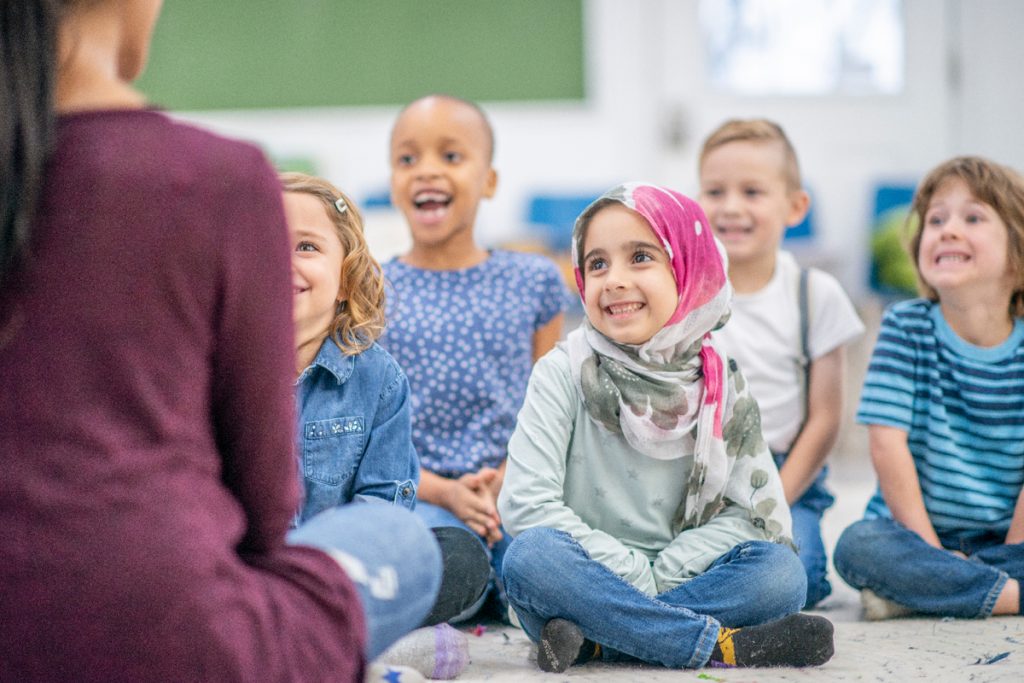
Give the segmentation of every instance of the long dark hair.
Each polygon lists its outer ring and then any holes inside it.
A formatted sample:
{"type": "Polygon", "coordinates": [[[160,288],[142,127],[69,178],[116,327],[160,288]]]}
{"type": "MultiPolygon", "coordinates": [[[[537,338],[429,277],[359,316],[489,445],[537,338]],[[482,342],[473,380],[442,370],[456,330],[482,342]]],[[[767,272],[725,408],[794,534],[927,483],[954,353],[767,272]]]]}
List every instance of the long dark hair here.
{"type": "Polygon", "coordinates": [[[35,205],[39,194],[45,162],[52,146],[55,133],[54,92],[55,88],[57,28],[62,9],[68,0],[0,0],[0,289],[26,257],[35,205]]]}

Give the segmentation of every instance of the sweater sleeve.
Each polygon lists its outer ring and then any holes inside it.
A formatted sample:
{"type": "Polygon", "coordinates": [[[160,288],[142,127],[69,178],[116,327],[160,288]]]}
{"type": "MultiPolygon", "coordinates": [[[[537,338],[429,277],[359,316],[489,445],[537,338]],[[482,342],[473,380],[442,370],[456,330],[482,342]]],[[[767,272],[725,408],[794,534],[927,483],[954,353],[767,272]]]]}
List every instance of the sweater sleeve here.
{"type": "Polygon", "coordinates": [[[682,531],[674,540],[659,553],[653,565],[653,573],[659,593],[675,588],[686,580],[702,574],[713,562],[738,544],[753,540],[769,540],[767,534],[753,524],[747,511],[733,504],[728,504],[723,510],[706,524],[682,531]]]}
{"type": "Polygon", "coordinates": [[[640,551],[629,548],[612,536],[586,524],[564,500],[566,461],[571,445],[578,397],[569,373],[567,358],[563,350],[555,349],[538,362],[531,376],[525,402],[509,445],[507,470],[498,503],[504,526],[514,536],[530,528],[543,527],[561,530],[571,535],[595,561],[602,563],[613,572],[649,595],[656,595],[656,584],[648,558],[640,551]]]}
{"type": "Polygon", "coordinates": [[[363,354],[375,354],[385,379],[376,405],[372,430],[354,477],[353,488],[354,501],[369,502],[385,502],[413,509],[416,501],[416,489],[420,478],[419,461],[411,436],[410,395],[408,380],[395,361],[378,346],[363,354]]]}
{"type": "Polygon", "coordinates": [[[211,361],[213,378],[211,408],[218,447],[222,457],[222,481],[242,506],[247,526],[238,548],[241,553],[263,553],[284,542],[285,533],[299,501],[293,449],[294,401],[291,383],[294,373],[294,350],[289,281],[290,269],[286,227],[279,183],[262,155],[254,148],[245,160],[233,167],[247,170],[219,193],[218,220],[230,217],[229,222],[210,228],[220,230],[224,239],[218,316],[214,322],[216,343],[211,361]]]}

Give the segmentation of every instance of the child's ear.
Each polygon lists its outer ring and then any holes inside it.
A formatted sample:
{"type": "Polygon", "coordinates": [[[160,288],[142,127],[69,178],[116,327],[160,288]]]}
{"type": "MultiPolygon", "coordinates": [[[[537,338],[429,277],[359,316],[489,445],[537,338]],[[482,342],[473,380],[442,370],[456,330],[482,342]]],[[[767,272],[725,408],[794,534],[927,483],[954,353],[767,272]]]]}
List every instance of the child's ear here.
{"type": "Polygon", "coordinates": [[[487,170],[487,176],[485,180],[483,192],[483,197],[488,198],[492,198],[496,192],[498,180],[498,175],[496,170],[492,167],[487,170]]]}
{"type": "Polygon", "coordinates": [[[786,222],[787,227],[795,226],[802,222],[806,216],[809,209],[811,200],[809,194],[801,188],[790,192],[789,197],[790,203],[790,207],[786,222]]]}

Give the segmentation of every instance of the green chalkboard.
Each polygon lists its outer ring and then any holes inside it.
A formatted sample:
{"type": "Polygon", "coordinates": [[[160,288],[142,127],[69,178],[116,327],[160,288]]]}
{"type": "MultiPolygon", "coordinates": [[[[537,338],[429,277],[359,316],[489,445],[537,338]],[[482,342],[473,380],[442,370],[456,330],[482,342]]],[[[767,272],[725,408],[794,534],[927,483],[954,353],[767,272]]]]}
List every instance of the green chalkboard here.
{"type": "Polygon", "coordinates": [[[428,92],[443,92],[475,100],[578,100],[584,98],[582,0],[168,0],[156,29],[149,66],[138,86],[157,104],[175,110],[194,110],[402,104],[428,92]]]}

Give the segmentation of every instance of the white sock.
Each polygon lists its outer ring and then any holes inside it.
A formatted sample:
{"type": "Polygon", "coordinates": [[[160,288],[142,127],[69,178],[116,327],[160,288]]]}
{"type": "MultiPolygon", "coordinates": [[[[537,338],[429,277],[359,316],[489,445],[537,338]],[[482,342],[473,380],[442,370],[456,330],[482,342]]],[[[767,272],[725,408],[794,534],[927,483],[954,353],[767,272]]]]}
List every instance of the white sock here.
{"type": "Polygon", "coordinates": [[[456,678],[469,663],[469,643],[465,634],[446,623],[418,629],[399,640],[379,656],[378,661],[414,669],[427,678],[447,680],[456,678]]]}

